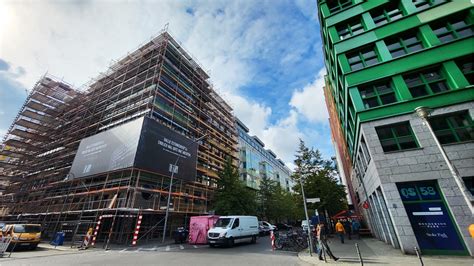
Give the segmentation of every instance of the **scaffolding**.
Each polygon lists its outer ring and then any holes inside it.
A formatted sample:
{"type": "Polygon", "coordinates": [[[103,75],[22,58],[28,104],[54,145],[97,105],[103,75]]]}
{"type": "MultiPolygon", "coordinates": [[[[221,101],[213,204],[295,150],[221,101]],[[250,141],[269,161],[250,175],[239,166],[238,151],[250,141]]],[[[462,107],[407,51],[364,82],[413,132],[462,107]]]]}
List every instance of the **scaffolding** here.
{"type": "Polygon", "coordinates": [[[173,186],[170,210],[172,214],[170,232],[176,227],[186,224],[188,216],[208,213],[212,204],[212,196],[218,177],[217,173],[223,169],[227,157],[232,157],[237,164],[237,137],[232,110],[213,89],[208,76],[199,65],[172,37],[167,31],[162,33],[119,60],[80,91],[50,75],[43,76],[34,86],[3,140],[0,152],[0,178],[9,180],[10,184],[0,197],[1,219],[8,222],[23,221],[43,224],[45,238],[51,238],[57,230],[66,232],[67,239],[74,245],[100,217],[103,221],[97,240],[102,242],[131,243],[137,214],[143,215],[142,228],[144,232],[155,227],[146,238],[159,237],[161,220],[167,207],[166,202],[170,177],[133,167],[76,179],[69,171],[81,140],[139,117],[146,116],[191,139],[195,139],[207,134],[207,138],[199,146],[197,160],[197,179],[193,182],[178,180],[173,186]]]}

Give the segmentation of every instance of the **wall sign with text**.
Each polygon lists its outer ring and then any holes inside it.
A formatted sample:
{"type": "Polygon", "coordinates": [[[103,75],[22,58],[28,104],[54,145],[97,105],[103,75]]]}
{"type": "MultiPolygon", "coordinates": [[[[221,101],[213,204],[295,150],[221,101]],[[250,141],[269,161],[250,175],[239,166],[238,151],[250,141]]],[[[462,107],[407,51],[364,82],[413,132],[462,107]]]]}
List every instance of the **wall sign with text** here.
{"type": "Polygon", "coordinates": [[[462,255],[467,254],[466,248],[456,228],[443,199],[436,180],[430,180],[428,181],[422,181],[397,183],[397,187],[420,248],[424,254],[431,254],[462,255]]]}

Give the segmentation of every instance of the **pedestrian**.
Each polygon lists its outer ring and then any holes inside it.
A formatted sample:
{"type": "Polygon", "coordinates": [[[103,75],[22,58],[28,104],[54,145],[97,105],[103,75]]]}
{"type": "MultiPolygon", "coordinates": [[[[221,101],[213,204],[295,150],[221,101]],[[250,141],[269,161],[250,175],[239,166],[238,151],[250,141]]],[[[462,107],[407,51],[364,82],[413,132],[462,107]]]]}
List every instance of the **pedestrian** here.
{"type": "Polygon", "coordinates": [[[335,226],[335,230],[337,235],[338,235],[340,239],[342,244],[344,243],[344,237],[345,231],[344,227],[340,221],[341,220],[338,220],[335,226]]]}
{"type": "Polygon", "coordinates": [[[360,224],[358,220],[356,219],[354,219],[352,223],[352,231],[355,236],[357,236],[358,239],[360,239],[360,224]]]}
{"type": "Polygon", "coordinates": [[[349,240],[351,240],[351,231],[352,231],[351,229],[352,225],[351,227],[351,221],[348,219],[347,218],[344,222],[344,228],[349,240]]]}
{"type": "Polygon", "coordinates": [[[317,226],[316,230],[315,230],[318,246],[317,251],[319,260],[324,260],[323,256],[323,252],[324,252],[329,256],[335,261],[336,261],[340,258],[335,257],[330,248],[327,242],[327,236],[324,224],[321,221],[317,226]]]}

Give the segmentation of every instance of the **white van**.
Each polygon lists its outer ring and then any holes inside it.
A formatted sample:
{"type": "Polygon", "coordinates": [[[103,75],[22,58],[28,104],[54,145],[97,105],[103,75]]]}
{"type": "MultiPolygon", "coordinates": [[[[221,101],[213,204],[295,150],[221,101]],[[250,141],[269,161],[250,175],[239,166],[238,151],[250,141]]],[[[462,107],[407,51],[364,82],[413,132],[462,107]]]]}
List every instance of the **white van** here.
{"type": "Polygon", "coordinates": [[[239,242],[249,241],[252,243],[256,243],[257,237],[259,233],[258,225],[259,226],[257,217],[253,216],[221,216],[216,222],[213,227],[208,232],[208,244],[212,247],[216,245],[222,245],[233,246],[234,243],[239,242]]]}

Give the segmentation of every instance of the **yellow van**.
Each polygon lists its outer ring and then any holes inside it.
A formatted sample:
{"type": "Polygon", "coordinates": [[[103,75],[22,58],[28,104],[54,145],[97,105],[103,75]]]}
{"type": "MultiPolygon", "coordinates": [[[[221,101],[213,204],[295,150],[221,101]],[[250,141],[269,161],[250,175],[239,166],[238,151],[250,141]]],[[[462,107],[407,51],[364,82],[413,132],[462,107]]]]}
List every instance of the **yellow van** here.
{"type": "Polygon", "coordinates": [[[40,241],[41,237],[41,224],[6,224],[2,229],[2,235],[5,237],[13,237],[8,248],[10,249],[14,247],[17,249],[24,248],[28,248],[32,250],[36,248],[40,241]]]}

